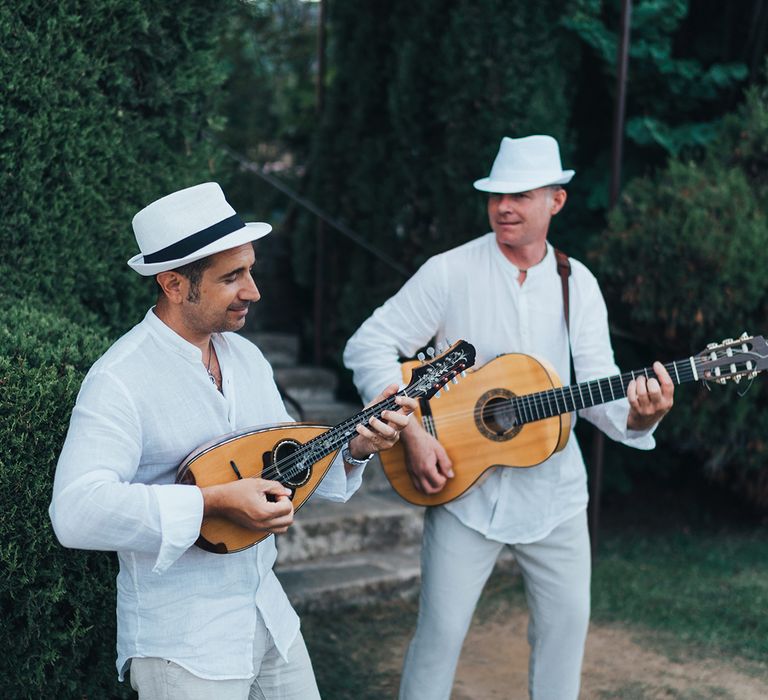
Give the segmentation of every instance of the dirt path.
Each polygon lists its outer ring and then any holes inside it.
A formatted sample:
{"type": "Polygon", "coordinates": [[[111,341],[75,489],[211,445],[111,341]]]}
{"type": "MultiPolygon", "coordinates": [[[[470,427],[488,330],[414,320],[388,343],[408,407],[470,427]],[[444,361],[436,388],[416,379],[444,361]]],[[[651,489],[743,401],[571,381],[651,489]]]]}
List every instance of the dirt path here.
{"type": "MultiPolygon", "coordinates": [[[[593,623],[588,638],[583,672],[581,700],[765,700],[768,696],[768,665],[753,665],[740,669],[728,664],[710,660],[673,661],[637,643],[627,629],[617,626],[597,625],[593,623]]],[[[527,614],[523,611],[506,613],[504,621],[473,625],[465,644],[451,700],[526,700],[528,651],[526,636],[527,614]]]]}

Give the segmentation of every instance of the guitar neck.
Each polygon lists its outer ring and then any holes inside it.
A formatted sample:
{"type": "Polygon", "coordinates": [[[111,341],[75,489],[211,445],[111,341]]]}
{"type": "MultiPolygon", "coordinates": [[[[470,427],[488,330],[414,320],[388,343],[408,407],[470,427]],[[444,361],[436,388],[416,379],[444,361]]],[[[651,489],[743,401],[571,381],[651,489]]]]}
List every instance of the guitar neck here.
{"type": "MultiPolygon", "coordinates": [[[[655,373],[651,367],[612,376],[516,397],[512,399],[518,424],[528,423],[624,398],[629,382],[638,377],[655,378],[655,373]]],[[[671,362],[664,365],[672,380],[677,385],[701,379],[696,358],[691,357],[684,360],[671,362]]]]}

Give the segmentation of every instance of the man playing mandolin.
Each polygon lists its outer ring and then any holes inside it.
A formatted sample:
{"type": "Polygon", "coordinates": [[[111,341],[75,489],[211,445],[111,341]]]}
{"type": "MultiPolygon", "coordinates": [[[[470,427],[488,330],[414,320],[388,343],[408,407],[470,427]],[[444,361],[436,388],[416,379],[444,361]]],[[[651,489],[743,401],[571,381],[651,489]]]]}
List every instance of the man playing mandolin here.
{"type": "MultiPolygon", "coordinates": [[[[142,700],[319,698],[310,660],[299,629],[299,621],[272,570],[276,555],[274,537],[232,554],[215,554],[194,546],[205,518],[224,518],[256,533],[284,533],[293,520],[292,492],[276,479],[238,478],[204,487],[174,483],[178,466],[193,449],[223,435],[252,426],[290,421],[274,382],[270,366],[256,346],[232,332],[243,327],[250,304],[261,298],[252,275],[254,256],[253,241],[271,232],[268,223],[242,223],[216,183],[205,183],[170,194],[142,209],[132,224],[141,253],[127,262],[140,275],[154,276],[159,288],[156,306],[97,361],[83,381],[57,468],[50,513],[56,534],[65,547],[117,551],[120,565],[117,581],[117,669],[121,679],[130,664],[131,683],[142,700]]],[[[393,446],[416,402],[399,396],[386,402],[394,408],[359,426],[316,490],[320,496],[341,501],[348,499],[361,483],[362,469],[372,453],[393,446]]],[[[377,397],[379,402],[397,393],[396,384],[377,397]]]]}
{"type": "MultiPolygon", "coordinates": [[[[573,171],[562,171],[558,144],[552,137],[539,135],[516,139],[504,138],[489,176],[473,183],[476,189],[488,193],[487,209],[492,232],[428,260],[395,296],[374,312],[348,342],[344,358],[363,397],[371,398],[380,382],[401,380],[398,357],[410,357],[432,339],[465,338],[476,347],[478,368],[503,353],[520,352],[547,360],[567,385],[571,353],[578,382],[617,373],[609,337],[606,307],[595,278],[579,261],[569,259],[570,277],[560,278],[556,252],[546,239],[552,217],[562,210],[573,171]]],[[[523,577],[530,614],[529,694],[535,700],[577,700],[581,666],[589,616],[590,550],[586,516],[587,496],[586,472],[576,438],[572,435],[563,449],[532,469],[495,469],[461,497],[426,511],[422,548],[422,583],[417,628],[406,655],[400,689],[400,700],[448,700],[463,640],[479,596],[503,545],[511,546],[523,577]]],[[[673,405],[673,382],[659,362],[652,366],[657,378],[638,377],[626,387],[627,398],[584,409],[579,413],[612,438],[641,449],[653,449],[652,430],[673,405]]],[[[401,435],[412,487],[422,494],[438,494],[461,474],[461,457],[452,462],[440,440],[413,420],[401,435]]]]}

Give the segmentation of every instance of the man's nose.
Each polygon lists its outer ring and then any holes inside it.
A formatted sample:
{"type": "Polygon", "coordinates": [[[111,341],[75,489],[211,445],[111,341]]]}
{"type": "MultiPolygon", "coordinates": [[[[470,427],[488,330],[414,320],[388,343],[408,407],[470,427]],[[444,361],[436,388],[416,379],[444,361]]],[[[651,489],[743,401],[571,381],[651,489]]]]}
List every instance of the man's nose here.
{"type": "Polygon", "coordinates": [[[513,210],[514,206],[514,200],[512,195],[508,194],[499,195],[498,206],[500,212],[508,212],[513,210]]]}
{"type": "Polygon", "coordinates": [[[254,302],[260,300],[260,293],[255,281],[251,275],[247,275],[246,283],[241,290],[240,296],[242,299],[254,302]]]}

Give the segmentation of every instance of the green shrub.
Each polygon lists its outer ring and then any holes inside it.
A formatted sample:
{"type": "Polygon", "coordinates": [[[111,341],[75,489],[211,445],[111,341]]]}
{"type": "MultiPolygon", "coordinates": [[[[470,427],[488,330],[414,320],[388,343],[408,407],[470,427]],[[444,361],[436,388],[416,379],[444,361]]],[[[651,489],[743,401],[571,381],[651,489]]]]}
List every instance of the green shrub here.
{"type": "MultiPolygon", "coordinates": [[[[726,121],[725,129],[701,163],[673,161],[655,177],[631,181],[610,219],[610,227],[591,260],[602,281],[607,298],[617,315],[626,319],[627,329],[664,359],[679,359],[703,349],[706,343],[739,336],[743,330],[756,335],[768,333],[768,282],[764,272],[768,266],[768,178],[763,164],[768,163],[768,90],[752,89],[744,106],[726,121]]],[[[743,397],[745,385],[718,387],[690,395],[683,393],[660,431],[663,449],[680,451],[708,472],[726,480],[760,505],[768,505],[768,471],[764,467],[768,453],[768,414],[761,410],[768,393],[764,378],[759,376],[743,397]]]]}
{"type": "Polygon", "coordinates": [[[65,550],[56,542],[48,516],[54,468],[84,371],[109,344],[104,332],[82,328],[52,312],[25,302],[7,299],[0,300],[0,615],[4,623],[0,627],[0,694],[7,698],[106,698],[120,695],[114,669],[115,645],[114,579],[117,565],[112,555],[65,550]]]}

